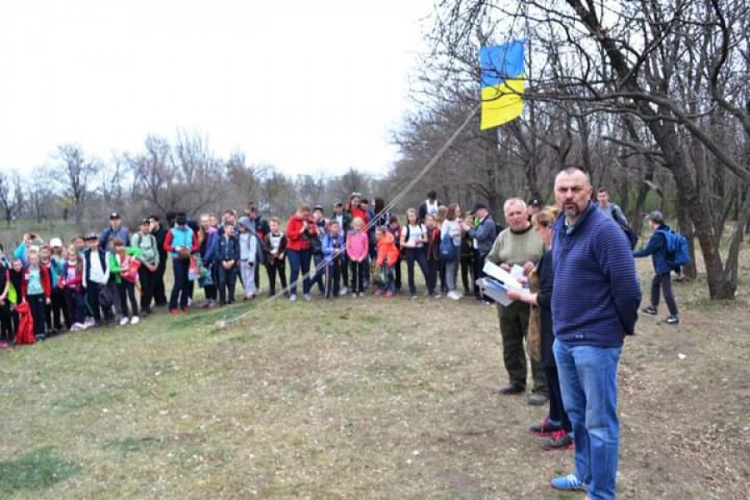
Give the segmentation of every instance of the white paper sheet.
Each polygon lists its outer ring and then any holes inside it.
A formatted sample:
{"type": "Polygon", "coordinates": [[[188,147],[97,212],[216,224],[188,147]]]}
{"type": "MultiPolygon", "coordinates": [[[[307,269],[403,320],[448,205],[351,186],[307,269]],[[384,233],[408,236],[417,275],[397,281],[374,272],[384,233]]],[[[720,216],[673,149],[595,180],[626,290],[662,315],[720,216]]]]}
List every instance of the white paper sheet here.
{"type": "MultiPolygon", "coordinates": [[[[523,285],[510,273],[489,261],[486,261],[483,270],[486,275],[490,276],[503,284],[507,288],[514,288],[519,290],[523,290],[523,285]]],[[[522,267],[520,271],[523,271],[522,267]]]]}

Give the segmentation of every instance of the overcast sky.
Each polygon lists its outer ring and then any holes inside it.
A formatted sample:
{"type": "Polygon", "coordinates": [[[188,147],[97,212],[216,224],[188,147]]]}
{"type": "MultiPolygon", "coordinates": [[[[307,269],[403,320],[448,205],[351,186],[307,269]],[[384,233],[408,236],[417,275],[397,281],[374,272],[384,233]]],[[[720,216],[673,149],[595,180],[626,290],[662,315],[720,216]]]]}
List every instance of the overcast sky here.
{"type": "Polygon", "coordinates": [[[397,155],[389,140],[407,106],[409,87],[423,43],[421,38],[433,1],[425,0],[0,0],[0,170],[25,169],[51,163],[50,157],[59,143],[76,142],[88,153],[109,159],[113,152],[138,151],[149,133],[174,137],[178,129],[205,133],[215,154],[225,158],[233,150],[242,150],[250,163],[269,163],[290,174],[324,171],[335,175],[353,166],[377,175],[385,174],[397,155]]]}

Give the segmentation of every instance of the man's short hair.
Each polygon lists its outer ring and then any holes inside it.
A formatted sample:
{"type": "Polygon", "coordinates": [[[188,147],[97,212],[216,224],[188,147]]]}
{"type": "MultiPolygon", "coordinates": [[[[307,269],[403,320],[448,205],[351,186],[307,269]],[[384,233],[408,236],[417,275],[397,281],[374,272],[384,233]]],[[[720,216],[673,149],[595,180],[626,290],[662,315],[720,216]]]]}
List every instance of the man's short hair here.
{"type": "Polygon", "coordinates": [[[509,207],[514,204],[518,204],[522,205],[525,210],[527,207],[526,203],[523,199],[516,197],[512,198],[510,198],[505,201],[503,207],[503,212],[506,212],[509,207]]]}
{"type": "Polygon", "coordinates": [[[608,190],[605,188],[599,188],[597,192],[599,194],[604,193],[608,193],[608,190]]]}
{"type": "Polygon", "coordinates": [[[278,217],[275,216],[270,218],[270,222],[274,222],[278,224],[281,224],[281,221],[279,217],[278,217]]]}
{"type": "Polygon", "coordinates": [[[437,192],[434,190],[430,190],[427,194],[428,199],[432,200],[436,200],[437,198],[437,192]]]}
{"type": "Polygon", "coordinates": [[[591,185],[591,179],[590,175],[585,168],[578,166],[568,166],[557,173],[555,180],[560,174],[564,173],[568,175],[571,175],[577,172],[584,174],[588,185],[591,185]]]}
{"type": "Polygon", "coordinates": [[[150,215],[148,218],[153,221],[158,222],[160,222],[160,218],[156,215],[150,215]]]}

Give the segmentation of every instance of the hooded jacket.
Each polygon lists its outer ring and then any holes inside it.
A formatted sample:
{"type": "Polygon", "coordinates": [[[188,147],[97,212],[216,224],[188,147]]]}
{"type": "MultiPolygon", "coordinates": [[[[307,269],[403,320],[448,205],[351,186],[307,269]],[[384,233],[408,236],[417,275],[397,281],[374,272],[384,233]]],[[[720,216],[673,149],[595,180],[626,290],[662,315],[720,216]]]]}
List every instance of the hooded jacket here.
{"type": "Polygon", "coordinates": [[[400,256],[400,250],[396,247],[394,235],[387,231],[377,240],[377,259],[376,261],[377,265],[382,267],[383,265],[392,266],[396,265],[400,256]]]}

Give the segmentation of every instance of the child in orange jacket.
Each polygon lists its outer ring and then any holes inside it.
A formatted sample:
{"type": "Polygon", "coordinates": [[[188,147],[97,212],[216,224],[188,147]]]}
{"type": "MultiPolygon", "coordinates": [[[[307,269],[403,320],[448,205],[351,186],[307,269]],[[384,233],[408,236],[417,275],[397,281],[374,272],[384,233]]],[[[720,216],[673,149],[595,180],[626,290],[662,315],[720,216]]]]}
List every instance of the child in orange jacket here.
{"type": "Polygon", "coordinates": [[[375,296],[380,296],[385,289],[385,297],[391,297],[395,291],[395,267],[400,261],[400,251],[396,246],[394,237],[385,226],[379,226],[376,231],[377,251],[377,258],[376,263],[384,278],[382,288],[378,288],[375,292],[375,296]]]}

